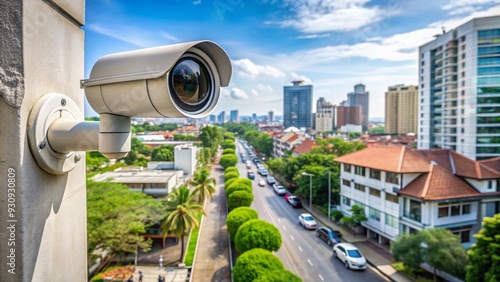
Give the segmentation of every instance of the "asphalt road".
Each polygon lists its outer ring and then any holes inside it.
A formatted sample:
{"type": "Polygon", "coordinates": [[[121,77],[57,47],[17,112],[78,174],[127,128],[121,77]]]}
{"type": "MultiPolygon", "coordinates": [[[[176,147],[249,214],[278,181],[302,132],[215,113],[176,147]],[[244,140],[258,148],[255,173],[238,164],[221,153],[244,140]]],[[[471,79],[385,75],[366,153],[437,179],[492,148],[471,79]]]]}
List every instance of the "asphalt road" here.
{"type": "MultiPolygon", "coordinates": [[[[300,277],[306,282],[321,281],[368,281],[372,282],[381,281],[387,281],[386,279],[375,272],[369,267],[363,271],[355,271],[346,269],[342,263],[332,255],[332,247],[330,247],[323,241],[315,236],[315,231],[304,229],[298,222],[298,216],[306,211],[301,208],[297,209],[292,208],[285,200],[283,196],[279,196],[275,194],[272,186],[268,184],[264,187],[258,186],[258,179],[262,177],[257,173],[253,184],[254,196],[254,200],[251,207],[259,213],[259,218],[267,221],[277,226],[281,233],[283,240],[281,248],[275,253],[282,261],[287,269],[293,272],[300,277]]],[[[245,178],[247,170],[245,165],[241,160],[240,153],[242,150],[239,145],[237,152],[239,159],[237,167],[240,171],[240,176],[245,178]]],[[[256,171],[255,165],[251,168],[256,171]]]]}

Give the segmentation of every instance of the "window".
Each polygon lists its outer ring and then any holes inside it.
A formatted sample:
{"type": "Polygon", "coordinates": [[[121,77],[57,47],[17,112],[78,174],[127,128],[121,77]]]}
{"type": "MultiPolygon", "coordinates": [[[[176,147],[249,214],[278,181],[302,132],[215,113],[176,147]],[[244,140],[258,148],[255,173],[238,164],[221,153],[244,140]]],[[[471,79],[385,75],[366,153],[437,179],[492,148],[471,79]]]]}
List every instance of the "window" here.
{"type": "Polygon", "coordinates": [[[360,191],[365,192],[365,187],[364,185],[356,184],[355,185],[355,189],[360,191]]]}
{"type": "Polygon", "coordinates": [[[375,189],[373,188],[369,188],[369,194],[377,197],[380,197],[381,193],[380,190],[375,189]]]}
{"type": "Polygon", "coordinates": [[[461,215],[460,214],[460,206],[458,205],[454,205],[452,206],[451,207],[451,216],[461,215]]]}
{"type": "Polygon", "coordinates": [[[380,180],[381,171],[380,170],[370,169],[370,178],[380,180]]]}
{"type": "Polygon", "coordinates": [[[387,193],[386,192],[385,197],[386,201],[389,201],[395,203],[399,203],[398,196],[396,195],[391,194],[387,193]]]}
{"type": "Polygon", "coordinates": [[[351,206],[350,200],[351,199],[343,196],[342,197],[342,204],[347,206],[351,206]]]}
{"type": "Polygon", "coordinates": [[[372,219],[377,220],[375,221],[380,221],[380,216],[381,212],[375,209],[371,208],[369,208],[369,218],[372,219]]]}
{"type": "Polygon", "coordinates": [[[351,165],[349,164],[343,164],[344,170],[346,172],[351,172],[351,165]]]}
{"type": "Polygon", "coordinates": [[[468,214],[470,214],[470,203],[455,203],[451,204],[447,203],[439,203],[438,210],[438,218],[468,214]]]}
{"type": "Polygon", "coordinates": [[[357,166],[355,166],[355,174],[363,176],[365,175],[365,167],[357,166]]]}
{"type": "Polygon", "coordinates": [[[392,183],[395,184],[399,184],[399,181],[398,174],[390,172],[386,172],[386,182],[392,183]]]}
{"type": "Polygon", "coordinates": [[[438,218],[444,217],[448,217],[448,212],[449,208],[447,207],[439,207],[438,214],[438,218]]]}
{"type": "Polygon", "coordinates": [[[455,235],[457,235],[461,243],[466,243],[470,242],[470,226],[463,226],[461,227],[454,228],[448,229],[455,235]]]}
{"type": "Polygon", "coordinates": [[[398,228],[399,226],[399,219],[393,216],[386,214],[385,217],[385,224],[394,228],[398,228]]]}
{"type": "Polygon", "coordinates": [[[343,179],[342,182],[342,184],[346,186],[351,187],[351,182],[345,179],[343,179]]]}
{"type": "Polygon", "coordinates": [[[462,207],[462,214],[469,214],[470,212],[470,204],[463,204],[462,207]]]}
{"type": "Polygon", "coordinates": [[[490,181],[492,180],[488,181],[488,189],[492,189],[492,181],[490,181]]]}

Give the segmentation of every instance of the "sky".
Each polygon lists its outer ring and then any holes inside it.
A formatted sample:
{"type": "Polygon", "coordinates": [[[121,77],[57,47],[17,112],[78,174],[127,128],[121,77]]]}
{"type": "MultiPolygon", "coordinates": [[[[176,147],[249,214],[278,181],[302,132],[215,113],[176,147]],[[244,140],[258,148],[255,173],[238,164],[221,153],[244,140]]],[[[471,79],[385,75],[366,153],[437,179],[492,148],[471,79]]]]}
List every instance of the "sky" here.
{"type": "MultiPolygon", "coordinates": [[[[225,49],[231,60],[233,72],[229,86],[222,89],[222,98],[212,114],[238,109],[240,115],[264,115],[273,110],[276,115],[283,115],[283,87],[292,85],[290,81],[300,79],[313,86],[313,113],[317,98],[324,97],[327,101],[337,104],[346,99],[356,83],[363,83],[370,94],[370,118],[384,117],[384,97],[388,87],[399,84],[414,85],[418,83],[417,67],[418,47],[432,40],[434,35],[442,33],[442,29],[450,30],[476,17],[500,15],[500,0],[373,0],[179,0],[86,0],[85,45],[85,78],[88,78],[93,65],[100,57],[112,53],[198,40],[212,40],[225,49]]],[[[98,116],[87,103],[85,110],[85,116],[98,116]]]]}

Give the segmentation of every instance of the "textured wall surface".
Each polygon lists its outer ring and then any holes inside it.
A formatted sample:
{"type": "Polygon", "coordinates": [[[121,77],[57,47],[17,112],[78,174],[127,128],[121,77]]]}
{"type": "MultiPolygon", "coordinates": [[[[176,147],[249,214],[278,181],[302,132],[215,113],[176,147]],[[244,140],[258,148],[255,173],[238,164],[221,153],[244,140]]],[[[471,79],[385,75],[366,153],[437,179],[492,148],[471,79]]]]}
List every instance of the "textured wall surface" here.
{"type": "Polygon", "coordinates": [[[31,109],[38,99],[44,95],[52,92],[65,94],[75,101],[83,112],[83,92],[79,87],[79,80],[83,78],[83,32],[80,27],[84,13],[84,0],[73,0],[70,8],[65,9],[49,1],[27,0],[1,1],[0,2],[0,195],[0,281],[87,281],[86,250],[86,205],[84,161],[68,174],[60,176],[51,175],[40,169],[32,157],[27,140],[28,119],[31,109]]]}

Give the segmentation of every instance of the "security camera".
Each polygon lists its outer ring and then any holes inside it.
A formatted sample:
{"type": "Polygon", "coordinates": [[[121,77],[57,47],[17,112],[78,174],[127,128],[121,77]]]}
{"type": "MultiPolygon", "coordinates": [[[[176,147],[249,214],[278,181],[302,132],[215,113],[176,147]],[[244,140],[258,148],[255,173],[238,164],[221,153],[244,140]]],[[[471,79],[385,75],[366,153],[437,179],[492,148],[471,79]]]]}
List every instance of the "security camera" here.
{"type": "Polygon", "coordinates": [[[100,116],[100,122],[84,122],[76,104],[64,94],[52,93],[43,96],[32,109],[30,116],[28,138],[32,153],[41,168],[52,174],[62,174],[74,168],[81,156],[80,151],[98,151],[108,158],[117,159],[125,156],[130,150],[130,123],[132,117],[180,117],[199,118],[207,116],[214,110],[220,99],[220,87],[228,86],[232,71],[229,57],[221,47],[210,41],[191,42],[137,50],[107,55],[98,60],[93,67],[89,78],[81,81],[81,85],[91,106],[100,116]]]}

